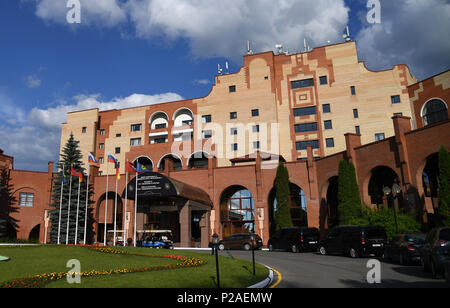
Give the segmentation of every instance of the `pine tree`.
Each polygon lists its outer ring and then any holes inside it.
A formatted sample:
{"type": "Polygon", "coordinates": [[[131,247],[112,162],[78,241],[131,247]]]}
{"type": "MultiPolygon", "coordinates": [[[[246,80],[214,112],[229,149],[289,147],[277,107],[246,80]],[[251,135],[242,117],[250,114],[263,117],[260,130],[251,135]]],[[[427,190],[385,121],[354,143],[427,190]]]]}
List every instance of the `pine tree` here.
{"type": "MultiPolygon", "coordinates": [[[[60,229],[60,244],[66,244],[67,226],[69,213],[69,231],[68,244],[74,244],[75,240],[78,190],[80,184],[80,198],[78,216],[78,221],[77,244],[84,239],[85,214],[86,200],[86,176],[81,184],[76,176],[71,177],[71,168],[79,172],[86,174],[82,161],[82,155],[77,142],[72,133],[62,151],[59,163],[56,165],[59,171],[54,178],[51,202],[50,207],[55,208],[50,213],[51,228],[50,235],[50,239],[51,243],[57,243],[58,237],[59,220],[61,216],[60,229]],[[65,183],[63,183],[62,204],[61,203],[61,191],[63,168],[64,172],[65,183]],[[69,193],[70,183],[72,177],[72,183],[71,192],[69,193]],[[69,194],[70,194],[70,214],[69,211],[69,194]]],[[[89,244],[90,230],[92,230],[92,209],[88,209],[87,240],[89,244]]],[[[89,196],[93,196],[93,187],[89,184],[89,196]]]]}
{"type": "Polygon", "coordinates": [[[11,216],[12,213],[18,212],[18,208],[14,206],[17,201],[13,194],[13,185],[10,184],[10,170],[4,169],[0,171],[0,237],[13,237],[13,234],[16,234],[18,227],[18,220],[11,216]],[[11,230],[8,230],[8,225],[10,226],[11,230]]]}
{"type": "Polygon", "coordinates": [[[356,172],[353,164],[349,162],[341,161],[339,165],[338,192],[338,218],[341,225],[349,225],[353,222],[361,218],[362,214],[362,204],[359,189],[356,178],[356,172]]]}
{"type": "Polygon", "coordinates": [[[438,215],[441,221],[444,226],[450,226],[450,155],[442,145],[439,154],[439,192],[438,196],[439,200],[439,204],[438,215]]]}
{"type": "Polygon", "coordinates": [[[293,226],[289,202],[290,204],[290,186],[288,170],[281,162],[278,167],[275,181],[276,197],[277,207],[274,216],[275,225],[277,230],[284,228],[293,226]]]}

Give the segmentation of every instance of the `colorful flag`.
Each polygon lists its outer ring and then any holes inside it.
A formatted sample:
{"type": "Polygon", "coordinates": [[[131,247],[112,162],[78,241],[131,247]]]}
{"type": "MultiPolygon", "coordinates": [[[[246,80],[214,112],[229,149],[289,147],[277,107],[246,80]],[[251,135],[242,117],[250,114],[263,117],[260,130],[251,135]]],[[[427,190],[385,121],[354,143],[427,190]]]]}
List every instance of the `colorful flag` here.
{"type": "Polygon", "coordinates": [[[139,173],[147,173],[152,171],[148,169],[147,168],[147,167],[138,162],[137,161],[137,165],[136,172],[139,173]]]}
{"type": "Polygon", "coordinates": [[[118,159],[114,156],[110,154],[108,154],[108,162],[110,162],[116,164],[118,163],[118,159]]]}
{"type": "Polygon", "coordinates": [[[126,164],[126,172],[136,172],[136,168],[131,163],[127,161],[126,164]]]}
{"type": "Polygon", "coordinates": [[[80,183],[83,182],[83,173],[81,172],[77,172],[72,166],[71,171],[71,176],[77,176],[79,177],[79,181],[80,183]]]}
{"type": "Polygon", "coordinates": [[[91,163],[98,163],[98,162],[92,153],[89,153],[88,156],[88,162],[91,163]]]}
{"type": "Polygon", "coordinates": [[[117,162],[115,166],[116,170],[116,179],[119,180],[120,180],[120,170],[119,172],[120,168],[120,164],[118,163],[117,162]]]}
{"type": "Polygon", "coordinates": [[[63,183],[67,183],[67,180],[64,174],[64,170],[62,173],[62,181],[63,183]]]}

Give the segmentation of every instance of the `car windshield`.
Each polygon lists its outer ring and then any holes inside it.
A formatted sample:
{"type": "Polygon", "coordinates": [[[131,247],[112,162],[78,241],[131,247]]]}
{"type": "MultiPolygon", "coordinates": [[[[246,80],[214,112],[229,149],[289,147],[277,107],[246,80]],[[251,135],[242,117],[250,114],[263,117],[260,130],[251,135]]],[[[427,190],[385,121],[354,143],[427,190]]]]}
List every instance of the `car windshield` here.
{"type": "Polygon", "coordinates": [[[365,233],[367,238],[376,239],[385,238],[387,237],[386,234],[385,230],[380,228],[369,228],[371,229],[367,229],[365,233]]]}
{"type": "Polygon", "coordinates": [[[418,234],[415,234],[411,235],[406,235],[405,237],[405,241],[407,242],[411,242],[417,244],[421,244],[425,242],[425,239],[426,235],[418,234]]]}
{"type": "Polygon", "coordinates": [[[439,239],[442,240],[446,241],[450,241],[450,229],[444,229],[440,231],[439,239]]]}

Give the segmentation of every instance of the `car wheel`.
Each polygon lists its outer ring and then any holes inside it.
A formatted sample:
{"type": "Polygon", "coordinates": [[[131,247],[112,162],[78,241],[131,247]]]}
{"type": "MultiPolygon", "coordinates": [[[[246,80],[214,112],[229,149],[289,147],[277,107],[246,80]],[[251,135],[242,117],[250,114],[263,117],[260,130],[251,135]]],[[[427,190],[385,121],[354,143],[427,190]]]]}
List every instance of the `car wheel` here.
{"type": "Polygon", "coordinates": [[[218,249],[221,251],[225,250],[225,248],[224,244],[219,244],[218,249]]]}
{"type": "Polygon", "coordinates": [[[291,251],[294,253],[298,253],[299,251],[298,247],[296,245],[292,245],[291,247],[291,251]]]}
{"type": "Polygon", "coordinates": [[[319,249],[319,253],[322,255],[326,255],[327,253],[326,248],[323,246],[322,245],[319,249]]]}
{"type": "Polygon", "coordinates": [[[351,248],[349,252],[351,258],[358,258],[358,254],[356,250],[353,248],[351,248]]]}
{"type": "Polygon", "coordinates": [[[251,245],[247,243],[244,245],[244,250],[249,251],[251,249],[251,245]]]}

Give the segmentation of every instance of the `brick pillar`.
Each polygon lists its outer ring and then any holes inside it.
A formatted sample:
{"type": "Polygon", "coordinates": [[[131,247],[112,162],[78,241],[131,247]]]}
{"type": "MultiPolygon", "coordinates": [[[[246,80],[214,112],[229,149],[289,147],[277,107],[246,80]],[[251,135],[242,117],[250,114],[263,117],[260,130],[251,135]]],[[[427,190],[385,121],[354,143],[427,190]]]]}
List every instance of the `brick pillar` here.
{"type": "Polygon", "coordinates": [[[395,116],[392,118],[394,127],[396,146],[397,146],[398,156],[400,167],[402,172],[401,179],[400,179],[403,184],[404,188],[411,184],[416,184],[411,174],[409,166],[409,162],[408,151],[407,152],[405,133],[411,131],[411,118],[407,117],[399,116],[395,116]]]}
{"type": "Polygon", "coordinates": [[[308,174],[309,192],[309,200],[307,201],[308,205],[308,227],[315,227],[320,228],[320,205],[319,190],[318,186],[316,165],[314,159],[314,155],[312,146],[307,146],[307,158],[308,156],[307,165],[308,174]]]}
{"type": "Polygon", "coordinates": [[[256,182],[256,195],[257,193],[256,200],[258,202],[262,202],[263,197],[262,186],[262,175],[261,170],[262,160],[261,156],[260,151],[257,151],[256,154],[255,174],[256,182]]]}
{"type": "Polygon", "coordinates": [[[215,201],[214,200],[214,170],[217,166],[217,158],[212,156],[208,158],[208,192],[210,196],[211,200],[215,201]]]}
{"type": "Polygon", "coordinates": [[[180,212],[179,218],[180,220],[180,241],[181,247],[191,247],[191,242],[192,238],[191,231],[191,225],[192,221],[191,214],[191,209],[189,203],[187,202],[182,208],[180,212]]]}
{"type": "Polygon", "coordinates": [[[208,211],[204,213],[203,214],[200,221],[201,235],[201,247],[203,248],[207,248],[209,247],[210,237],[210,217],[211,213],[208,211]]]}

